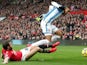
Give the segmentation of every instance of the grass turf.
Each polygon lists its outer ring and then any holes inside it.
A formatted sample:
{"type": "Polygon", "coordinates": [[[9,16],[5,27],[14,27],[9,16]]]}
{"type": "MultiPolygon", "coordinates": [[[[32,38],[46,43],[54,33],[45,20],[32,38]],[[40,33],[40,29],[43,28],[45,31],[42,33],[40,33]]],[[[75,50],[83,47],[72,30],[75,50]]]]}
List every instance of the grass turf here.
{"type": "MultiPolygon", "coordinates": [[[[86,47],[87,46],[58,46],[57,49],[58,50],[54,53],[46,54],[38,53],[29,60],[27,61],[11,62],[10,62],[6,65],[87,65],[87,57],[83,57],[81,54],[82,49],[86,47]]],[[[25,47],[25,45],[20,45],[16,46],[16,45],[12,47],[16,50],[18,50],[25,47]]],[[[0,65],[2,65],[1,62],[2,61],[0,58],[0,65]]],[[[1,48],[1,44],[0,47],[1,48]]],[[[1,49],[0,50],[1,52],[1,49]]]]}

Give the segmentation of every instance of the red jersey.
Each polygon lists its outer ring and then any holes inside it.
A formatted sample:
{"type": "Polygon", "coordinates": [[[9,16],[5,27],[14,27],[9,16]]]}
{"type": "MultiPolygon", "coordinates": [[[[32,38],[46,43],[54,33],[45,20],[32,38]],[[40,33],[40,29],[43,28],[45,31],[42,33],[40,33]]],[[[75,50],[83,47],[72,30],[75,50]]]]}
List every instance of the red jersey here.
{"type": "Polygon", "coordinates": [[[2,53],[4,56],[5,57],[9,57],[10,60],[15,61],[20,61],[22,57],[22,53],[20,51],[8,50],[2,49],[2,53]]]}

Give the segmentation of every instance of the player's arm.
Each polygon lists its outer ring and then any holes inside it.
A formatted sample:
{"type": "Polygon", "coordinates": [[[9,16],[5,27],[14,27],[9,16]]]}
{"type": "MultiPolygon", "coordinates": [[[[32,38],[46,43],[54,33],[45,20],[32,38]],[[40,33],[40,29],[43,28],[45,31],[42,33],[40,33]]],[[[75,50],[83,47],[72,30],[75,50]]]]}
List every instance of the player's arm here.
{"type": "Polygon", "coordinates": [[[1,58],[4,59],[4,56],[1,52],[1,58]]]}
{"type": "Polygon", "coordinates": [[[42,20],[43,16],[41,15],[37,17],[36,16],[36,20],[40,22],[42,20]]]}
{"type": "Polygon", "coordinates": [[[2,63],[3,64],[7,64],[9,60],[9,57],[5,57],[2,63]]]}
{"type": "Polygon", "coordinates": [[[2,58],[3,54],[2,56],[2,52],[0,57],[2,58]]]}

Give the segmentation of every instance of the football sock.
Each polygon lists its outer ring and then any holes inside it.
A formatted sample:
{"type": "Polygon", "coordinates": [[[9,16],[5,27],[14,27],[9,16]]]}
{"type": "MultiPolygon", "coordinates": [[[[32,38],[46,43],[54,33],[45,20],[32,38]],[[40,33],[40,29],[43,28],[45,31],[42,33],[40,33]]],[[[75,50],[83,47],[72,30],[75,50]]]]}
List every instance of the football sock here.
{"type": "Polygon", "coordinates": [[[39,45],[39,47],[43,49],[52,47],[52,45],[39,45]]]}
{"type": "Polygon", "coordinates": [[[51,50],[43,49],[41,49],[43,50],[38,52],[42,53],[51,53],[56,51],[58,49],[54,48],[49,49],[51,50]]]}

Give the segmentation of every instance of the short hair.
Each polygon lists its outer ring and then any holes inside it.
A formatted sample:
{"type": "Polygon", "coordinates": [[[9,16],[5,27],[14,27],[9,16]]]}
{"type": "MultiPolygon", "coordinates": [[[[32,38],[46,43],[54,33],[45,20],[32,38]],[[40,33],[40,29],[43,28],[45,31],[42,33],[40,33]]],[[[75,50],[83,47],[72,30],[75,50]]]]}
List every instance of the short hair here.
{"type": "Polygon", "coordinates": [[[9,45],[10,40],[9,42],[9,40],[4,40],[6,41],[3,41],[2,46],[6,51],[9,45]]]}

